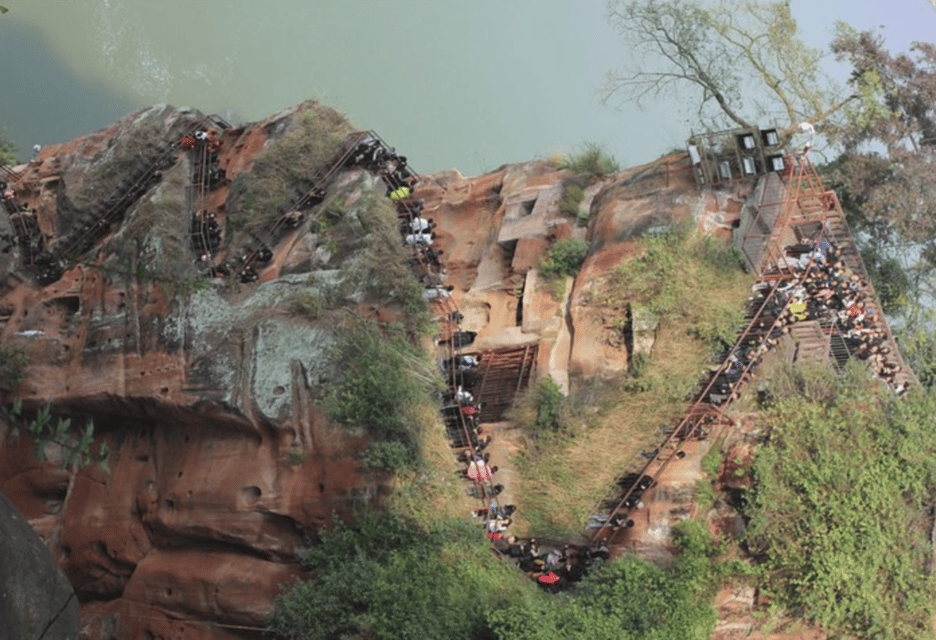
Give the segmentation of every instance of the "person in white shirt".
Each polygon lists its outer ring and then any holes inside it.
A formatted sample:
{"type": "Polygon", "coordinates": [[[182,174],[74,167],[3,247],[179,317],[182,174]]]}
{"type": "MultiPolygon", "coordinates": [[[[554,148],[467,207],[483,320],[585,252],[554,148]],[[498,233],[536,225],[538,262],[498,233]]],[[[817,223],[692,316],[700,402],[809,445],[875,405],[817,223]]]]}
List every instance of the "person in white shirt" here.
{"type": "Polygon", "coordinates": [[[406,244],[411,245],[416,245],[420,244],[427,245],[431,243],[436,237],[434,233],[418,233],[416,234],[410,234],[405,237],[406,244]]]}
{"type": "Polygon", "coordinates": [[[426,233],[430,232],[436,226],[432,219],[427,219],[420,217],[416,217],[409,223],[413,233],[418,233],[422,232],[426,233]]]}
{"type": "Polygon", "coordinates": [[[454,288],[453,284],[446,287],[434,286],[427,287],[423,292],[423,300],[442,300],[451,296],[451,292],[454,288]]]}

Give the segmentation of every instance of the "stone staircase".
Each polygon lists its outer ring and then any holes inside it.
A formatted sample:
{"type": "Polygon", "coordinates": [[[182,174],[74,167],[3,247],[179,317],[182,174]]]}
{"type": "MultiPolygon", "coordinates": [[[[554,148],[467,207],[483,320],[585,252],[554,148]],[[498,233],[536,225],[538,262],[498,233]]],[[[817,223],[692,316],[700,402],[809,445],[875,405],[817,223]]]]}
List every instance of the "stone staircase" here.
{"type": "Polygon", "coordinates": [[[794,362],[813,362],[820,363],[828,361],[829,347],[829,338],[823,331],[819,322],[815,320],[795,323],[791,326],[791,336],[797,345],[794,357],[794,362]]]}

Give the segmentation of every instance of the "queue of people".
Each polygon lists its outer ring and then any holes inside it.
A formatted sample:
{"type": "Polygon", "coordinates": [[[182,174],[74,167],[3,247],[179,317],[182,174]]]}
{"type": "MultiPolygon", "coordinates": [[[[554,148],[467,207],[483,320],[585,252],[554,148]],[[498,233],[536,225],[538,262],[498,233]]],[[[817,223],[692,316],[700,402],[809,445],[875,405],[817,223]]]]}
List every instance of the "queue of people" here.
{"type": "MultiPolygon", "coordinates": [[[[868,362],[870,371],[900,396],[907,392],[907,380],[888,343],[888,332],[876,316],[868,282],[849,268],[839,248],[832,241],[822,238],[816,241],[784,247],[786,276],[773,282],[765,281],[753,285],[754,295],[747,300],[746,319],[748,323],[744,341],[726,348],[716,356],[718,364],[701,384],[697,400],[720,407],[737,398],[750,373],[798,322],[816,320],[844,342],[850,356],[868,362]]],[[[613,531],[634,526],[632,511],[643,507],[641,496],[653,483],[653,478],[632,473],[619,479],[619,496],[601,503],[602,512],[589,516],[588,529],[609,528],[613,531]]],[[[675,434],[681,440],[687,438],[706,439],[717,418],[708,414],[685,419],[677,426],[664,429],[663,434],[669,436],[675,434]]],[[[639,454],[645,460],[655,460],[660,454],[660,448],[639,454]]],[[[674,454],[677,458],[686,455],[680,450],[674,454]]]]}
{"type": "Polygon", "coordinates": [[[493,548],[497,554],[515,562],[526,575],[547,591],[557,593],[580,581],[584,577],[595,567],[610,559],[610,551],[604,543],[593,546],[562,544],[541,545],[535,538],[521,540],[513,536],[503,536],[496,532],[489,532],[493,548]]]}

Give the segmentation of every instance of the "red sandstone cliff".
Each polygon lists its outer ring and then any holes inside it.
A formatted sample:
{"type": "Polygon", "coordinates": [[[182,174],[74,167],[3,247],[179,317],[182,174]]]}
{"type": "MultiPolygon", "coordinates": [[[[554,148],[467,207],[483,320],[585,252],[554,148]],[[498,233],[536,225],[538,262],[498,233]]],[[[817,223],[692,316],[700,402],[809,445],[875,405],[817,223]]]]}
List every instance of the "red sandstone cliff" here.
{"type": "MultiPolygon", "coordinates": [[[[81,598],[84,638],[246,638],[255,636],[283,583],[300,576],[294,550],[336,513],[347,520],[356,504],[379,499],[381,479],[362,469],[356,458],[366,439],[329,425],[312,399],[327,374],[320,360],[334,327],[292,313],[296,290],[331,285],[349,277],[344,267],[356,257],[357,210],[375,188],[375,179],[359,170],[345,172],[331,185],[329,197],[342,199],[350,235],[340,242],[304,225],[277,244],[274,262],[250,285],[199,281],[187,243],[190,158],[182,153],[86,257],[55,283],[42,287],[23,273],[17,252],[0,256],[2,343],[30,355],[24,382],[2,399],[20,398],[30,407],[51,400],[62,414],[94,416],[97,431],[111,443],[110,474],[88,468],[73,474],[55,461],[37,463],[30,442],[13,443],[0,431],[0,484],[49,546],[81,598]],[[176,212],[170,228],[147,222],[152,207],[176,212]],[[158,263],[173,285],[146,277],[147,267],[158,263]]],[[[469,179],[452,170],[424,176],[416,193],[437,225],[449,279],[464,316],[463,328],[477,331],[479,349],[539,343],[538,370],[568,384],[621,370],[628,361],[615,325],[621,310],[600,307],[589,298],[589,285],[603,278],[630,250],[630,238],[650,227],[692,215],[710,227],[732,211],[736,204],[706,200],[676,156],[611,176],[588,187],[581,207],[592,212],[586,228],[558,212],[558,203],[570,172],[543,161],[506,166],[469,179]],[[586,238],[593,249],[577,277],[569,279],[564,299],[555,301],[540,282],[535,264],[553,240],[572,236],[586,238]]],[[[144,150],[181,134],[200,120],[199,113],[160,106],[129,115],[110,127],[69,142],[45,147],[37,161],[25,167],[20,196],[35,210],[38,225],[48,239],[60,238],[80,224],[80,215],[114,192],[125,173],[148,161],[144,150]]],[[[220,162],[229,180],[252,169],[256,154],[279,141],[305,110],[325,108],[305,103],[269,118],[224,132],[220,162]]],[[[351,290],[342,303],[383,319],[400,313],[378,297],[351,290]]],[[[222,211],[230,192],[227,182],[210,194],[207,208],[222,211]]]]}

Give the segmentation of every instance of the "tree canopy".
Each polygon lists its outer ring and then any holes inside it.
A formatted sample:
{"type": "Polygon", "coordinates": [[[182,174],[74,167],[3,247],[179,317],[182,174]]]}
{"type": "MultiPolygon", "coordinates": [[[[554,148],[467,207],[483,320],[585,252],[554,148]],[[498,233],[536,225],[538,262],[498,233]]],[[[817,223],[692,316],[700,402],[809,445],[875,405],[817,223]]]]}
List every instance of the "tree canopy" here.
{"type": "MultiPolygon", "coordinates": [[[[839,23],[831,48],[840,62],[848,63],[852,70],[849,83],[859,98],[848,105],[845,119],[827,133],[839,145],[840,154],[828,169],[833,184],[838,190],[852,226],[863,233],[867,250],[881,262],[898,261],[907,267],[905,286],[911,300],[936,293],[931,279],[936,269],[936,46],[930,43],[913,42],[908,53],[893,54],[886,49],[883,37],[871,30],[859,32],[844,23],[839,23]]],[[[919,313],[911,303],[908,311],[919,313]]]]}
{"type": "Polygon", "coordinates": [[[608,20],[638,57],[637,64],[608,73],[603,92],[606,103],[624,93],[624,100],[640,103],[667,93],[679,94],[682,89],[695,89],[699,120],[720,129],[726,125],[748,127],[764,116],[779,117],[784,136],[790,136],[802,121],[821,123],[838,113],[851,99],[823,71],[820,64],[823,53],[801,41],[787,1],[704,4],[693,0],[608,0],[608,20]]]}

